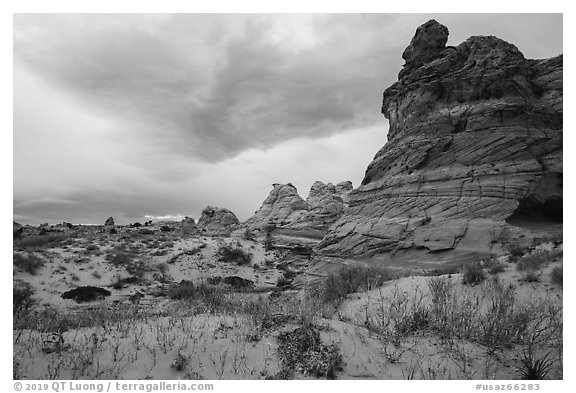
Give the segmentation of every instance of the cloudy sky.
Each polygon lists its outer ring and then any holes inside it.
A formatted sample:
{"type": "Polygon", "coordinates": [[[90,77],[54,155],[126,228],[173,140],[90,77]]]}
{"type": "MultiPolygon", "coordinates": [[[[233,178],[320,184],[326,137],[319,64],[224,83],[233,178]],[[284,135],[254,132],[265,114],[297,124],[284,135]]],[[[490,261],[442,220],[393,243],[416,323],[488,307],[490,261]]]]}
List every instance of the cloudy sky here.
{"type": "Polygon", "coordinates": [[[214,14],[115,14],[19,14],[14,16],[14,63],[13,198],[14,220],[35,225],[44,222],[102,223],[110,215],[120,224],[153,217],[188,215],[197,218],[206,205],[228,207],[242,220],[248,218],[268,195],[272,183],[294,183],[304,199],[313,181],[336,182],[350,179],[356,188],[376,151],[385,143],[388,123],[380,113],[382,91],[395,81],[403,63],[400,55],[419,25],[433,17],[451,30],[448,45],[457,45],[471,35],[496,35],[516,45],[528,58],[545,58],[562,53],[562,16],[557,14],[458,14],[436,15],[408,14],[310,14],[306,15],[214,14]]]}

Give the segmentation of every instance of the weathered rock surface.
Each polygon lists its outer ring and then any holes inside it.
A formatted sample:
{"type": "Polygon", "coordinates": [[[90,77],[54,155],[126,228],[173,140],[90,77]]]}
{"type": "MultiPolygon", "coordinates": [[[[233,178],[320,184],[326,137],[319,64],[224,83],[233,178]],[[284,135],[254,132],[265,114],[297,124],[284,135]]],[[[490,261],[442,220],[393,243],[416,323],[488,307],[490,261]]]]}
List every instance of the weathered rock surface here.
{"type": "Polygon", "coordinates": [[[182,230],[186,233],[195,233],[199,232],[198,228],[194,219],[190,217],[186,216],[180,223],[180,226],[182,230]]]}
{"type": "Polygon", "coordinates": [[[263,228],[267,225],[273,224],[277,226],[285,225],[293,222],[299,218],[305,215],[310,208],[309,204],[301,198],[295,186],[290,183],[286,184],[279,184],[275,183],[272,190],[269,195],[264,201],[261,207],[251,218],[247,220],[246,225],[251,228],[258,229],[263,228]]]}
{"type": "Polygon", "coordinates": [[[348,195],[352,189],[352,182],[343,182],[335,186],[331,183],[325,184],[317,180],[311,187],[309,195],[306,200],[302,199],[293,184],[274,184],[273,189],[260,208],[246,223],[250,228],[263,228],[267,225],[273,224],[278,228],[303,229],[309,229],[326,231],[344,212],[347,202],[348,195]]]}
{"type": "Polygon", "coordinates": [[[317,180],[312,186],[306,201],[310,207],[306,214],[300,217],[288,226],[293,228],[300,227],[321,230],[326,230],[341,217],[344,212],[347,205],[348,195],[352,188],[351,182],[343,182],[335,186],[331,183],[325,184],[317,180]]]}
{"type": "Polygon", "coordinates": [[[350,194],[349,210],[335,223],[320,245],[321,253],[337,255],[364,255],[378,253],[394,254],[400,250],[426,250],[432,252],[456,250],[466,253],[495,253],[517,228],[510,225],[510,218],[562,221],[563,56],[542,60],[527,60],[514,45],[492,36],[475,36],[456,47],[444,47],[449,30],[435,21],[430,21],[420,27],[403,55],[406,62],[397,82],[384,91],[382,112],[389,121],[388,142],[382,147],[368,167],[362,185],[350,194]]]}
{"type": "Polygon", "coordinates": [[[202,212],[197,224],[197,228],[204,234],[211,236],[227,236],[238,227],[240,223],[237,217],[229,209],[207,206],[202,212]]]}

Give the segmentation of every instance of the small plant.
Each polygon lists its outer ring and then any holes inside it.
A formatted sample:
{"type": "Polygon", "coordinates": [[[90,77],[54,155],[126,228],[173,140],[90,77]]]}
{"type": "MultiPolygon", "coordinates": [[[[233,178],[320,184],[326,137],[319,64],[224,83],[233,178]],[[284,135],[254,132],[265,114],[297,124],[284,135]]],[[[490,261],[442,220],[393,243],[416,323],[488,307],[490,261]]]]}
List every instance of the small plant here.
{"type": "Polygon", "coordinates": [[[335,379],[337,372],[342,370],[342,357],[336,344],[325,345],[321,340],[319,329],[315,325],[305,323],[294,330],[280,333],[277,339],[279,344],[278,353],[282,367],[279,377],[282,378],[290,377],[295,371],[301,373],[306,376],[312,376],[318,378],[335,379]]]}
{"type": "Polygon", "coordinates": [[[483,269],[481,264],[477,262],[465,265],[462,279],[462,283],[466,285],[476,285],[484,281],[486,277],[483,269]]]}
{"type": "Polygon", "coordinates": [[[535,282],[539,282],[539,274],[537,271],[531,270],[527,270],[529,271],[524,271],[522,274],[522,281],[524,281],[530,283],[535,282]]]}
{"type": "Polygon", "coordinates": [[[176,358],[171,365],[171,369],[172,368],[177,371],[181,371],[185,370],[190,361],[189,358],[184,355],[179,351],[178,350],[178,354],[176,358]]]}
{"type": "Polygon", "coordinates": [[[540,269],[547,262],[546,253],[537,253],[533,254],[527,255],[523,257],[518,261],[516,266],[517,270],[521,272],[528,271],[536,271],[540,269]]]}
{"type": "Polygon", "coordinates": [[[35,305],[35,301],[32,297],[34,291],[28,283],[18,284],[19,285],[14,284],[13,289],[13,316],[24,314],[31,309],[35,305]]]}
{"type": "Polygon", "coordinates": [[[487,269],[489,274],[494,275],[504,272],[506,269],[504,264],[500,262],[495,258],[490,258],[482,261],[482,265],[484,269],[487,269]]]}
{"type": "Polygon", "coordinates": [[[248,228],[246,228],[243,233],[243,238],[246,240],[251,241],[255,241],[256,239],[256,237],[254,233],[248,228]]]}
{"type": "Polygon", "coordinates": [[[325,302],[333,301],[345,298],[348,294],[356,292],[371,290],[396,277],[389,269],[383,267],[369,266],[369,267],[359,265],[355,266],[344,266],[339,270],[328,275],[324,281],[323,286],[323,297],[325,302]]]}
{"type": "Polygon", "coordinates": [[[219,261],[229,263],[235,263],[238,265],[244,265],[250,263],[253,255],[243,250],[241,247],[228,245],[223,245],[218,251],[216,255],[219,261]]]}
{"type": "Polygon", "coordinates": [[[28,255],[18,254],[13,254],[13,265],[31,274],[31,275],[35,275],[38,269],[44,266],[44,261],[40,258],[33,254],[28,253],[28,255]]]}
{"type": "Polygon", "coordinates": [[[516,261],[522,257],[528,250],[524,247],[519,246],[521,245],[509,245],[508,249],[510,256],[510,261],[512,262],[516,261]]]}
{"type": "Polygon", "coordinates": [[[159,276],[159,281],[162,283],[166,283],[170,280],[169,269],[169,265],[166,263],[159,263],[155,267],[158,272],[159,276]]]}
{"type": "Polygon", "coordinates": [[[553,283],[562,287],[563,285],[563,267],[561,266],[556,266],[558,267],[553,268],[551,272],[551,277],[552,283],[553,283]]]}
{"type": "Polygon", "coordinates": [[[535,358],[533,348],[528,349],[523,351],[520,360],[521,366],[516,368],[518,374],[522,380],[545,380],[547,377],[554,363],[554,360],[550,358],[550,353],[545,354],[542,358],[535,358]]]}

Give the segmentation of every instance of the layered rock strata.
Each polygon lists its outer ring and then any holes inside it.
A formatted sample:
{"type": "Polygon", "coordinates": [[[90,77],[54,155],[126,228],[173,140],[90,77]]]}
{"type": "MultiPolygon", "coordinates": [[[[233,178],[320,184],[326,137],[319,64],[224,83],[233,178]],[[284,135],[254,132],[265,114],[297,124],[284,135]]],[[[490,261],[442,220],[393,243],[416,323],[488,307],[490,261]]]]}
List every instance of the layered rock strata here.
{"type": "Polygon", "coordinates": [[[486,253],[498,251],[513,229],[509,222],[514,218],[519,223],[535,220],[562,222],[562,191],[563,63],[562,56],[541,60],[529,60],[513,45],[493,36],[474,36],[456,47],[445,47],[449,29],[432,20],[421,26],[403,55],[406,62],[397,82],[384,91],[382,112],[389,121],[388,142],[381,148],[367,168],[362,185],[350,194],[349,210],[333,226],[319,246],[324,254],[361,255],[419,249],[434,252],[449,250],[486,253]]]}
{"type": "Polygon", "coordinates": [[[352,182],[342,182],[335,186],[331,183],[325,184],[317,180],[312,186],[309,195],[306,200],[301,198],[295,186],[291,184],[274,184],[272,190],[258,211],[245,223],[249,228],[260,229],[273,225],[277,228],[292,229],[310,229],[324,231],[342,215],[347,205],[347,197],[352,189],[352,182]]]}

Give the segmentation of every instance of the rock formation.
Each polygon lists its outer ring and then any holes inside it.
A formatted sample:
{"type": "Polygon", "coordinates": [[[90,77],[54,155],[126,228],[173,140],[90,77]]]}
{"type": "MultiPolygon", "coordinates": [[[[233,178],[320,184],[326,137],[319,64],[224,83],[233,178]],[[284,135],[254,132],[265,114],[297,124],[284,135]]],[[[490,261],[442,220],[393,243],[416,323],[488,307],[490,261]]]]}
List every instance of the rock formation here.
{"type": "Polygon", "coordinates": [[[351,182],[343,182],[335,186],[331,183],[325,184],[317,180],[312,186],[306,201],[310,207],[306,214],[300,217],[288,226],[296,228],[299,227],[326,231],[335,222],[342,216],[347,205],[348,195],[352,188],[351,182]]]}
{"type": "Polygon", "coordinates": [[[198,232],[198,228],[194,219],[190,217],[186,216],[180,223],[180,226],[182,230],[186,233],[190,233],[191,234],[196,233],[198,232]]]}
{"type": "Polygon", "coordinates": [[[445,47],[449,29],[432,20],[421,26],[402,56],[406,62],[397,82],[384,91],[382,112],[389,121],[388,141],[378,152],[367,168],[362,185],[351,193],[349,210],[333,226],[319,246],[322,253],[336,255],[404,254],[416,250],[431,252],[458,250],[462,254],[498,252],[506,240],[516,235],[523,222],[533,220],[562,221],[563,56],[542,60],[529,60],[513,45],[493,36],[474,36],[456,47],[445,47]]]}
{"type": "Polygon", "coordinates": [[[104,226],[114,226],[115,224],[114,219],[113,217],[109,217],[105,222],[104,226]]]}
{"type": "Polygon", "coordinates": [[[197,224],[197,227],[203,234],[211,236],[227,236],[239,226],[240,222],[233,212],[227,209],[208,206],[202,212],[197,224]]]}
{"type": "Polygon", "coordinates": [[[260,208],[246,223],[249,228],[256,229],[261,229],[268,225],[273,224],[276,226],[280,226],[288,224],[305,215],[310,208],[309,204],[301,198],[295,186],[290,183],[286,184],[279,184],[275,183],[272,190],[267,198],[265,199],[260,208]]]}
{"type": "Polygon", "coordinates": [[[273,224],[277,227],[289,229],[312,229],[324,231],[342,215],[347,204],[348,195],[352,189],[352,182],[340,182],[336,187],[331,183],[325,184],[317,180],[311,187],[309,195],[306,200],[302,199],[293,184],[274,184],[273,189],[260,208],[246,223],[250,228],[257,229],[273,224]]]}

